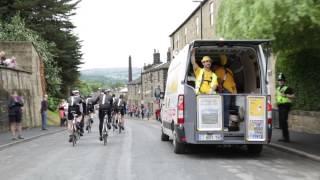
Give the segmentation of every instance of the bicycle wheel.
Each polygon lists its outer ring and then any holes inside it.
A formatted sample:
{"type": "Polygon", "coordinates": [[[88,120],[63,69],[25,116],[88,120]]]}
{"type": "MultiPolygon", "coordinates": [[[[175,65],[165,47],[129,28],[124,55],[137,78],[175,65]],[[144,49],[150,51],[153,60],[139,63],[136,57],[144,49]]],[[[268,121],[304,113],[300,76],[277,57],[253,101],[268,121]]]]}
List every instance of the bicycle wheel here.
{"type": "Polygon", "coordinates": [[[73,132],[72,137],[72,145],[75,146],[76,142],[76,136],[73,132]]]}
{"type": "Polygon", "coordinates": [[[87,132],[90,133],[91,131],[91,119],[87,120],[89,121],[87,127],[87,132]]]}
{"type": "Polygon", "coordinates": [[[107,143],[107,136],[108,136],[106,132],[103,134],[103,137],[104,145],[108,144],[107,143]]]}

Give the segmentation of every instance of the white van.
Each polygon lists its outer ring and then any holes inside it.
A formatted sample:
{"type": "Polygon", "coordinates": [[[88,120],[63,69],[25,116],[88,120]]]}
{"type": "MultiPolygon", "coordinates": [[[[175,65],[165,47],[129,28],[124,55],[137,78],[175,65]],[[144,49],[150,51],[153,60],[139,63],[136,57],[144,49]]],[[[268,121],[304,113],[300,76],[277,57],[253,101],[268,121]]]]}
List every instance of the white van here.
{"type": "Polygon", "coordinates": [[[169,68],[168,73],[165,95],[161,112],[162,123],[161,130],[161,141],[167,141],[172,138],[175,153],[184,153],[187,144],[216,144],[247,145],[249,153],[259,154],[262,151],[263,145],[270,142],[272,129],[271,106],[267,72],[268,59],[265,52],[264,45],[269,44],[270,40],[249,40],[237,41],[215,40],[196,40],[182,49],[179,53],[172,61],[169,68]],[[231,131],[224,129],[223,110],[223,94],[199,95],[195,94],[195,79],[191,62],[191,50],[196,47],[196,59],[199,66],[202,66],[200,61],[203,56],[210,56],[214,61],[218,61],[220,53],[228,56],[228,66],[233,72],[237,87],[237,94],[224,94],[232,96],[232,101],[229,108],[230,114],[229,123],[235,123],[239,128],[235,131],[231,131]]]}

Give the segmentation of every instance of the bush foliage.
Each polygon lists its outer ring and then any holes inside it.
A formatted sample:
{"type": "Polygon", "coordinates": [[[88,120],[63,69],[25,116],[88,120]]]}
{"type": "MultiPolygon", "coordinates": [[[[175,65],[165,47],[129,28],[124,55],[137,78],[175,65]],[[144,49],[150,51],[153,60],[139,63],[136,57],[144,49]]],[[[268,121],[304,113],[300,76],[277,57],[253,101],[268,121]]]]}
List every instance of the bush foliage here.
{"type": "Polygon", "coordinates": [[[273,39],[273,52],[277,55],[276,72],[283,72],[286,76],[289,84],[294,90],[296,94],[296,98],[294,108],[304,110],[312,110],[319,111],[320,107],[319,103],[320,99],[320,75],[317,73],[320,68],[320,57],[317,52],[320,52],[320,0],[303,0],[299,1],[293,0],[281,0],[283,1],[271,0],[266,1],[264,0],[222,0],[219,9],[217,24],[217,36],[227,39],[273,39]]]}

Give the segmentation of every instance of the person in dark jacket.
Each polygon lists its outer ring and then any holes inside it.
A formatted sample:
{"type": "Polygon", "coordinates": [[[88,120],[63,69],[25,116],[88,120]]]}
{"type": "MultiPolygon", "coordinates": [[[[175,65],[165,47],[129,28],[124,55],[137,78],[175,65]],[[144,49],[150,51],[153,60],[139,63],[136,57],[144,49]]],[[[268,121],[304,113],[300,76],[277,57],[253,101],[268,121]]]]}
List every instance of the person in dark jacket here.
{"type": "Polygon", "coordinates": [[[9,99],[8,104],[8,111],[10,127],[12,135],[12,140],[23,139],[24,139],[21,134],[22,132],[22,127],[21,123],[22,119],[22,108],[24,104],[24,101],[22,97],[18,95],[17,91],[13,91],[13,92],[9,99]],[[18,136],[16,136],[16,131],[18,131],[18,136]]]}
{"type": "Polygon", "coordinates": [[[48,96],[49,95],[45,94],[42,101],[41,102],[41,110],[40,108],[42,123],[42,130],[47,130],[47,118],[48,102],[48,96]]]}
{"type": "Polygon", "coordinates": [[[99,132],[100,136],[99,138],[101,142],[102,140],[102,130],[103,126],[104,118],[107,114],[108,118],[107,128],[110,129],[111,129],[111,124],[110,126],[111,120],[111,112],[113,104],[113,100],[111,95],[110,94],[110,90],[108,89],[106,90],[104,90],[103,93],[98,96],[94,102],[96,102],[93,104],[99,104],[99,109],[98,113],[99,121],[99,132]]]}
{"type": "Polygon", "coordinates": [[[282,134],[283,138],[282,138],[277,141],[284,142],[290,142],[289,132],[288,127],[288,117],[292,104],[293,100],[295,97],[292,87],[291,89],[286,83],[286,79],[283,73],[280,73],[278,76],[278,83],[279,85],[276,90],[276,99],[278,108],[279,116],[279,122],[282,130],[282,134]]]}

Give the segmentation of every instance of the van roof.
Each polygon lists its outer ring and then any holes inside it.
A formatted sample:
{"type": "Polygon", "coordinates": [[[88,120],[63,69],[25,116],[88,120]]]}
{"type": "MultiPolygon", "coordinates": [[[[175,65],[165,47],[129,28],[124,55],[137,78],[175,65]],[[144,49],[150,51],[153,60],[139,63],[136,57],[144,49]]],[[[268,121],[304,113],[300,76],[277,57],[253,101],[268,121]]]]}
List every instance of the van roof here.
{"type": "Polygon", "coordinates": [[[227,46],[244,45],[253,45],[266,44],[270,44],[272,40],[270,39],[256,39],[254,40],[195,40],[190,44],[193,44],[194,47],[201,46],[227,46]]]}

